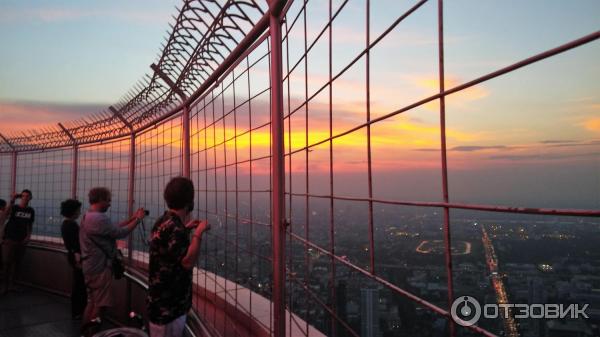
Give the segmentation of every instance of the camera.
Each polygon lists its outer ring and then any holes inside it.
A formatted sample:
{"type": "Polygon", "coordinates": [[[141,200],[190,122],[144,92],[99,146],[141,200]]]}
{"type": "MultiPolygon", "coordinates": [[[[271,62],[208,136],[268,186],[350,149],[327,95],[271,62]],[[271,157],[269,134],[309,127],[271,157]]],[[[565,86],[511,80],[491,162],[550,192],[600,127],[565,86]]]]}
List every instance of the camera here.
{"type": "Polygon", "coordinates": [[[23,194],[24,193],[20,193],[15,195],[15,199],[17,199],[22,198],[23,194]]]}
{"type": "Polygon", "coordinates": [[[145,216],[149,216],[149,211],[148,210],[144,210],[144,214],[145,216]]]}

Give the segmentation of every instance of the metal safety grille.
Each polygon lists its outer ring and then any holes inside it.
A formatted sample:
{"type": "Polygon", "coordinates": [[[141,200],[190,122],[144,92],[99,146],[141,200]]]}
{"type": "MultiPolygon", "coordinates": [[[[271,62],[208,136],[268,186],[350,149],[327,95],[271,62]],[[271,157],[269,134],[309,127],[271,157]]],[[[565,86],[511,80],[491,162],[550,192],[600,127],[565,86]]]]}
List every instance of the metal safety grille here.
{"type": "Polygon", "coordinates": [[[185,1],[154,70],[118,103],[88,122],[74,122],[48,136],[41,133],[3,138],[0,157],[0,192],[30,187],[40,215],[34,229],[40,239],[56,241],[59,202],[73,193],[82,200],[91,187],[102,185],[113,190],[112,220],[120,222],[140,206],[150,210],[150,216],[129,240],[130,262],[144,272],[148,262],[147,239],[154,221],[164,212],[163,188],[172,176],[189,175],[196,187],[195,217],[208,219],[212,227],[203,238],[201,255],[194,273],[194,314],[216,333],[227,336],[308,336],[525,335],[542,329],[540,322],[526,321],[519,325],[511,315],[485,319],[467,328],[453,322],[450,310],[454,299],[469,295],[484,303],[544,300],[543,284],[550,281],[563,291],[573,282],[592,282],[598,257],[596,247],[584,238],[600,233],[597,159],[600,144],[593,132],[597,113],[582,104],[576,82],[597,99],[591,79],[598,74],[594,61],[598,51],[597,21],[588,21],[584,4],[565,4],[582,23],[561,35],[540,39],[544,25],[555,24],[545,17],[535,28],[500,4],[433,1],[329,1],[206,1],[185,1]],[[512,253],[542,251],[547,244],[559,246],[564,255],[512,253]],[[559,287],[558,272],[577,277],[559,287]],[[474,26],[470,30],[457,23],[469,21],[474,26]]]}

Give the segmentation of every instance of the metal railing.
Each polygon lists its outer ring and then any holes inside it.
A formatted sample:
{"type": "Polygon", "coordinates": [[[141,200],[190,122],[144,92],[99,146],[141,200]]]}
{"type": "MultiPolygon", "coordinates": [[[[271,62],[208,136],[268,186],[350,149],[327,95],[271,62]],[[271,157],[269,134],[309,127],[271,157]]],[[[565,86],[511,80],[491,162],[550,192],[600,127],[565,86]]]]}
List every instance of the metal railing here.
{"type": "MultiPolygon", "coordinates": [[[[58,202],[69,197],[84,198],[88,189],[101,184],[113,190],[112,218],[123,219],[138,205],[151,209],[150,221],[129,240],[130,262],[148,263],[146,240],[153,221],[164,208],[161,190],[171,176],[188,175],[197,187],[196,215],[214,224],[204,243],[195,279],[202,295],[194,304],[195,312],[224,335],[247,335],[253,324],[274,336],[310,335],[359,336],[361,328],[348,312],[352,295],[377,302],[387,294],[401,312],[425,308],[419,319],[443,320],[449,336],[465,333],[451,320],[449,307],[457,296],[452,235],[455,214],[525,214],[555,219],[562,216],[593,222],[600,217],[599,209],[541,208],[450,201],[447,100],[499,77],[504,77],[564,52],[595,42],[600,36],[598,30],[458,84],[447,82],[444,53],[444,1],[423,1],[392,6],[382,25],[372,13],[386,6],[372,2],[273,1],[269,2],[237,1],[185,1],[152,74],[139,83],[121,101],[100,114],[47,131],[31,131],[22,136],[8,135],[0,146],[0,193],[31,188],[38,216],[35,233],[58,235],[58,202]],[[422,109],[433,102],[437,121],[434,128],[439,144],[421,153],[435,152],[438,184],[434,201],[381,194],[380,144],[385,141],[379,133],[386,123],[412,123],[401,116],[425,114],[422,109]],[[375,83],[382,69],[375,55],[409,19],[422,13],[435,24],[434,40],[426,50],[436,55],[434,87],[426,94],[384,104],[372,98],[390,82],[375,83]],[[439,295],[424,295],[407,280],[389,276],[392,268],[418,268],[413,264],[399,266],[388,263],[381,234],[392,228],[383,211],[388,211],[442,243],[438,267],[420,270],[444,286],[439,295]],[[357,22],[365,24],[355,32],[344,31],[357,22]],[[239,321],[242,315],[252,323],[239,321]],[[437,229],[428,229],[430,220],[437,229]]],[[[464,329],[487,336],[494,334],[488,329],[472,325],[464,329]]],[[[378,311],[376,304],[360,310],[378,311]]],[[[393,150],[399,141],[386,148],[393,150]]]]}

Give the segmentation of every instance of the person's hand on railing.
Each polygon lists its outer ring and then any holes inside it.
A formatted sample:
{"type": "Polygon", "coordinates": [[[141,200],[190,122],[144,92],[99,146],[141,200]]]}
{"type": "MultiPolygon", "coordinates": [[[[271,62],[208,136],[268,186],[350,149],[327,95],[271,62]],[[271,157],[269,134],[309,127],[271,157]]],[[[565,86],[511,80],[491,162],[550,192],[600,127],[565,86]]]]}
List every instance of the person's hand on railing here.
{"type": "Polygon", "coordinates": [[[200,236],[203,232],[209,229],[210,229],[210,225],[208,224],[207,220],[201,220],[195,219],[190,221],[184,226],[188,229],[192,229],[195,228],[194,235],[200,236]]]}

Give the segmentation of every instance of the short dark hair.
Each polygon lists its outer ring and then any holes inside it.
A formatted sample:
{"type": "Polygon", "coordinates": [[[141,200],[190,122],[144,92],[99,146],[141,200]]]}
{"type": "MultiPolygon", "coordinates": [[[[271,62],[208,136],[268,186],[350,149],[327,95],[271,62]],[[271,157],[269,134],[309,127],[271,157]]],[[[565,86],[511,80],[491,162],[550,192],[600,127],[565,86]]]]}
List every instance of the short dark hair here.
{"type": "Polygon", "coordinates": [[[6,205],[7,204],[5,200],[4,199],[0,199],[0,209],[4,209],[4,208],[6,205]]]}
{"type": "Polygon", "coordinates": [[[29,197],[33,197],[33,196],[32,192],[28,189],[23,189],[21,193],[21,194],[26,193],[27,193],[31,196],[29,197]]]}
{"type": "Polygon", "coordinates": [[[194,187],[193,183],[190,179],[183,177],[173,177],[168,183],[165,188],[163,196],[167,204],[170,209],[183,209],[193,203],[194,199],[194,187]]]}
{"type": "Polygon", "coordinates": [[[109,201],[111,198],[111,192],[108,188],[104,187],[94,187],[89,191],[88,196],[89,202],[90,204],[94,204],[103,201],[109,201]]]}
{"type": "Polygon", "coordinates": [[[61,203],[61,215],[68,218],[72,217],[78,210],[80,210],[82,203],[75,199],[67,199],[61,203]]]}

